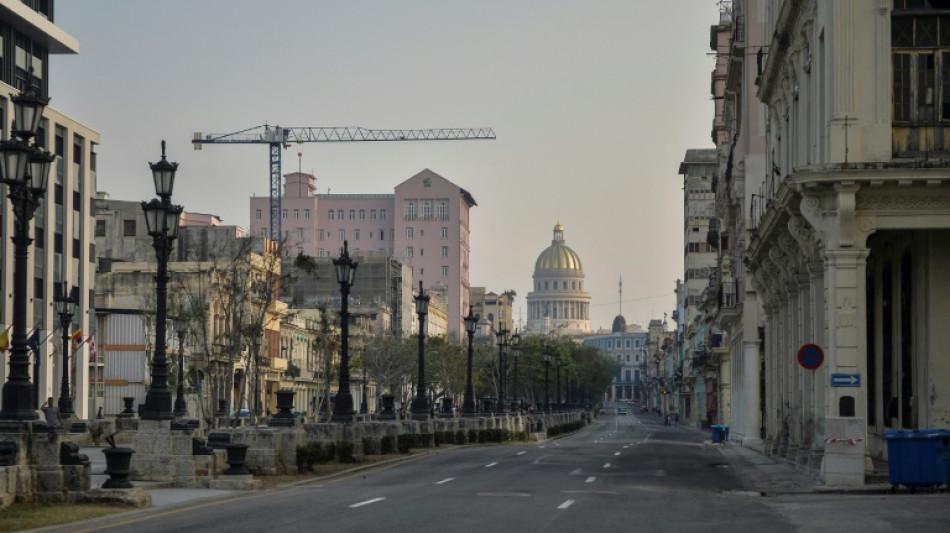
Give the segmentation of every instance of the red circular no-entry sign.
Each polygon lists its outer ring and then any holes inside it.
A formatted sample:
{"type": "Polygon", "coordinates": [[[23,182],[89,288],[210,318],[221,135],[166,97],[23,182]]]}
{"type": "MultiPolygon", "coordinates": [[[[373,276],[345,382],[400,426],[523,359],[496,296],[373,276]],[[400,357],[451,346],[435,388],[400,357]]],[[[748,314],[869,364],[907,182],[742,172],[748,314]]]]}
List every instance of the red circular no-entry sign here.
{"type": "Polygon", "coordinates": [[[805,344],[799,349],[797,357],[799,364],[803,367],[810,370],[814,370],[821,366],[824,360],[824,354],[822,348],[815,344],[805,344]]]}

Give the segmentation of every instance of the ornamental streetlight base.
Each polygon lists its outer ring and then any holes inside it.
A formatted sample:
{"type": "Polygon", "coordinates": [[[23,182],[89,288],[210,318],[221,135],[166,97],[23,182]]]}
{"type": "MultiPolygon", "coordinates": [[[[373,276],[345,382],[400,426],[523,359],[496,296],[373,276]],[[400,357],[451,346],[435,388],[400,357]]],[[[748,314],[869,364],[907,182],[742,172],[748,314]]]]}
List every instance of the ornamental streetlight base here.
{"type": "Polygon", "coordinates": [[[73,401],[72,397],[68,396],[61,396],[58,401],[58,407],[60,414],[63,418],[71,418],[75,417],[75,413],[74,408],[73,401]]]}
{"type": "Polygon", "coordinates": [[[0,420],[19,420],[26,421],[40,419],[36,409],[32,407],[34,403],[32,383],[28,381],[24,382],[15,382],[11,380],[4,384],[2,392],[3,403],[3,407],[0,411],[0,420]]]}
{"type": "Polygon", "coordinates": [[[150,391],[146,396],[146,401],[141,415],[141,419],[146,420],[172,420],[174,417],[172,410],[172,400],[170,391],[150,391]]]}
{"type": "Polygon", "coordinates": [[[356,413],[353,408],[353,400],[351,395],[347,392],[345,392],[336,394],[334,410],[331,419],[332,422],[337,422],[348,423],[353,422],[356,413]]]}
{"type": "Polygon", "coordinates": [[[412,400],[411,408],[412,418],[415,420],[428,420],[430,417],[430,408],[428,400],[426,397],[421,397],[417,396],[412,400]]]}

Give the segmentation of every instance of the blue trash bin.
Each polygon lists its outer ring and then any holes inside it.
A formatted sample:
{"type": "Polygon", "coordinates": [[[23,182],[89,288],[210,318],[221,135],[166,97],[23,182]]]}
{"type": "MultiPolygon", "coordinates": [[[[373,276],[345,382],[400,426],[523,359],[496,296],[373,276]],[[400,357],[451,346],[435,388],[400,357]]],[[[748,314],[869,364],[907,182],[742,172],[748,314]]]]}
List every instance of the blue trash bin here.
{"type": "Polygon", "coordinates": [[[938,429],[924,429],[922,430],[891,430],[886,432],[884,437],[887,442],[889,475],[890,482],[893,486],[904,485],[911,488],[950,484],[950,430],[938,429]]]}
{"type": "Polygon", "coordinates": [[[728,442],[729,434],[729,425],[711,425],[711,437],[712,443],[723,443],[728,442]]]}

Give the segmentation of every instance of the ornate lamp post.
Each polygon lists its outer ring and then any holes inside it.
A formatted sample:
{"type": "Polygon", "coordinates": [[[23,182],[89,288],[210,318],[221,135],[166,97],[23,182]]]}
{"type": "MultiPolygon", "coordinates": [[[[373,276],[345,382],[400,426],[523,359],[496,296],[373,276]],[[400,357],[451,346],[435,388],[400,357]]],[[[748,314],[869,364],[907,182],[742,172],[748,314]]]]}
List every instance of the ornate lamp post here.
{"type": "Polygon", "coordinates": [[[504,413],[508,411],[506,403],[506,391],[505,389],[506,383],[505,350],[508,346],[508,340],[509,330],[502,328],[495,333],[498,341],[499,355],[499,379],[498,392],[499,396],[496,410],[500,413],[504,413]]]}
{"type": "Polygon", "coordinates": [[[168,387],[168,366],[166,350],[167,286],[169,278],[167,268],[174,241],[178,234],[182,206],[170,204],[178,164],[167,161],[165,153],[166,145],[164,139],[161,143],[162,157],[158,163],[150,164],[156,193],[161,199],[154,198],[148,202],[142,202],[148,233],[152,237],[157,261],[157,274],[155,278],[157,284],[155,343],[154,353],[151,363],[151,374],[152,382],[146,395],[142,418],[148,420],[168,420],[173,418],[171,393],[168,387]]]}
{"type": "Polygon", "coordinates": [[[463,403],[462,411],[465,416],[475,416],[476,410],[474,394],[472,373],[473,357],[473,343],[474,335],[477,325],[477,319],[472,312],[472,306],[470,306],[468,316],[464,317],[465,324],[465,328],[468,340],[467,380],[463,403]]]}
{"type": "Polygon", "coordinates": [[[418,379],[416,395],[412,402],[411,407],[412,417],[415,419],[427,419],[429,415],[429,404],[426,392],[426,386],[424,369],[425,361],[424,347],[425,331],[425,323],[430,297],[424,293],[421,279],[419,285],[419,294],[414,297],[419,322],[418,349],[418,379]]]}
{"type": "Polygon", "coordinates": [[[2,409],[0,413],[0,420],[34,420],[38,418],[36,410],[37,406],[29,373],[31,351],[27,343],[27,290],[29,245],[34,241],[30,236],[29,224],[46,190],[49,169],[56,156],[30,143],[35,134],[49,99],[41,96],[34,87],[25,92],[10,98],[13,105],[15,118],[11,138],[0,142],[0,181],[8,185],[8,196],[11,201],[15,218],[12,240],[14,246],[13,323],[8,378],[2,389],[2,409]]]}
{"type": "Polygon", "coordinates": [[[351,422],[354,416],[353,399],[350,390],[349,361],[349,321],[348,300],[350,289],[353,285],[355,280],[355,274],[358,263],[351,259],[348,252],[348,242],[344,241],[343,249],[339,258],[333,260],[337,281],[340,285],[341,297],[341,361],[336,399],[334,405],[332,420],[336,422],[351,422]]]}
{"type": "Polygon", "coordinates": [[[521,400],[519,392],[518,367],[518,362],[520,354],[520,334],[516,333],[511,338],[510,349],[512,358],[514,359],[514,374],[513,387],[514,391],[512,399],[515,409],[520,409],[521,405],[521,400]]]}
{"type": "Polygon", "coordinates": [[[361,404],[359,410],[360,414],[368,414],[368,401],[367,397],[368,393],[367,382],[367,372],[366,363],[363,359],[362,364],[363,375],[362,386],[361,404]]]}
{"type": "Polygon", "coordinates": [[[183,342],[185,334],[185,324],[184,320],[178,319],[175,324],[179,343],[178,352],[178,375],[176,396],[175,400],[173,414],[178,418],[187,416],[187,405],[184,396],[184,380],[185,376],[183,359],[184,355],[183,348],[183,342]]]}
{"type": "Polygon", "coordinates": [[[545,403],[544,407],[548,413],[551,409],[551,404],[549,390],[549,369],[551,356],[551,352],[549,347],[545,346],[543,350],[542,355],[545,365],[545,403]]]}
{"type": "Polygon", "coordinates": [[[561,358],[559,354],[555,355],[556,365],[556,394],[557,394],[555,403],[557,409],[560,409],[562,404],[561,390],[560,371],[562,364],[561,358]]]}
{"type": "Polygon", "coordinates": [[[55,309],[59,317],[62,331],[62,367],[61,390],[58,405],[60,413],[63,417],[70,417],[74,415],[73,400],[70,394],[69,377],[69,359],[70,327],[77,300],[69,290],[67,283],[63,280],[61,295],[54,297],[55,309]]]}

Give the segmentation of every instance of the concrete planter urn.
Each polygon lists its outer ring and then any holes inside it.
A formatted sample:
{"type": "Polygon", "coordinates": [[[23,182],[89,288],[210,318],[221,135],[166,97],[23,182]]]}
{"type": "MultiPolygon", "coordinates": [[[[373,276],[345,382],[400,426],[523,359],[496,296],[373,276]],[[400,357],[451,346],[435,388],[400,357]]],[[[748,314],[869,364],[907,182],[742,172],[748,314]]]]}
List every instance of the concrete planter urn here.
{"type": "Polygon", "coordinates": [[[136,413],[134,409],[134,403],[136,399],[135,397],[123,397],[124,409],[118,416],[122,418],[130,418],[134,417],[136,413]]]}
{"type": "Polygon", "coordinates": [[[382,420],[393,420],[396,418],[395,405],[395,396],[391,394],[384,394],[381,396],[382,402],[382,411],[377,415],[377,419],[382,420]]]}
{"type": "Polygon", "coordinates": [[[101,486],[104,488],[126,489],[134,487],[129,479],[131,472],[130,465],[134,449],[126,447],[115,447],[113,448],[105,448],[101,451],[104,453],[106,461],[106,473],[111,477],[101,486]]]}
{"type": "Polygon", "coordinates": [[[246,456],[248,445],[244,444],[229,443],[224,445],[227,455],[227,460],[229,467],[224,473],[224,475],[251,475],[244,467],[246,463],[246,456]]]}

